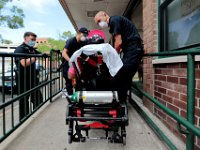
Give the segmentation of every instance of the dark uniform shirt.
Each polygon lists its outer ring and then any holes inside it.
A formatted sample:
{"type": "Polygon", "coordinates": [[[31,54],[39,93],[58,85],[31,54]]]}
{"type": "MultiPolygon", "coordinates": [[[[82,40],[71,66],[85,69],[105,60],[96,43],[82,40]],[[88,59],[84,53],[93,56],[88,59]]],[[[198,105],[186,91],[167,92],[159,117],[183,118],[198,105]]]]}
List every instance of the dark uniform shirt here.
{"type": "MultiPolygon", "coordinates": [[[[86,45],[86,43],[84,42],[78,42],[76,38],[77,37],[74,37],[70,39],[66,42],[66,44],[64,48],[65,48],[69,51],[67,53],[69,57],[71,57],[75,51],[79,50],[80,48],[86,45]]],[[[63,74],[64,72],[65,76],[67,73],[68,67],[69,69],[68,62],[67,63],[64,57],[63,57],[62,61],[64,65],[63,64],[64,70],[63,74]]]]}
{"type": "Polygon", "coordinates": [[[137,59],[138,55],[142,55],[143,54],[143,50],[142,41],[140,36],[136,28],[132,22],[126,18],[122,16],[111,16],[109,21],[109,25],[110,29],[109,31],[113,36],[119,34],[121,35],[122,39],[122,47],[124,55],[124,56],[122,59],[123,63],[126,64],[134,65],[138,60],[137,59]]]}
{"type": "Polygon", "coordinates": [[[71,57],[75,51],[79,50],[83,45],[84,47],[84,44],[80,43],[78,43],[76,37],[74,37],[70,39],[66,42],[66,44],[64,48],[68,49],[68,53],[69,57],[71,57]]]}
{"type": "MultiPolygon", "coordinates": [[[[35,69],[35,62],[33,63],[29,66],[25,67],[21,65],[20,60],[25,59],[29,58],[28,57],[24,58],[26,57],[17,57],[15,58],[15,62],[17,69],[18,73],[20,73],[20,77],[22,78],[29,80],[30,80],[30,74],[34,75],[36,67],[35,69]],[[26,77],[24,78],[25,74],[26,71],[26,77]]],[[[36,50],[35,49],[35,48],[29,46],[24,43],[23,43],[19,46],[18,46],[14,52],[14,53],[27,54],[38,54],[40,53],[36,50]]]]}
{"type": "Polygon", "coordinates": [[[126,18],[122,16],[111,16],[109,21],[109,25],[110,29],[109,32],[113,35],[115,35],[120,34],[122,38],[122,48],[125,52],[126,51],[128,47],[132,46],[133,44],[137,42],[141,42],[141,39],[139,34],[136,28],[132,22],[126,18]]]}

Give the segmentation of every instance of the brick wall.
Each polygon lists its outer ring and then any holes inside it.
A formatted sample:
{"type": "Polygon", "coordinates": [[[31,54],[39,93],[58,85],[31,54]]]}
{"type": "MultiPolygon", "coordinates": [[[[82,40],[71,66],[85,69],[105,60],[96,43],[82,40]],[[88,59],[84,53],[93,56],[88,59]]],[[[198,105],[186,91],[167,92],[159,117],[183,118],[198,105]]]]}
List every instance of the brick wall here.
{"type": "MultiPolygon", "coordinates": [[[[187,69],[186,71],[187,63],[179,63],[156,65],[152,66],[152,57],[150,58],[145,57],[143,61],[143,84],[144,90],[154,97],[163,104],[176,112],[183,117],[187,117],[186,109],[187,107],[187,69]]],[[[142,0],[143,8],[143,38],[145,53],[157,52],[157,23],[156,6],[157,8],[156,0],[142,0]]],[[[170,117],[148,100],[148,99],[144,98],[143,101],[145,106],[164,122],[165,125],[176,135],[185,142],[185,136],[179,133],[177,129],[177,122],[170,117]]],[[[195,125],[199,127],[200,125],[200,63],[198,62],[195,67],[196,67],[196,91],[195,118],[195,125]]],[[[195,149],[200,149],[200,139],[195,136],[195,142],[196,146],[195,149]]]]}
{"type": "MultiPolygon", "coordinates": [[[[156,0],[143,0],[143,40],[145,53],[156,52],[157,50],[157,33],[156,8],[157,5],[156,0]]],[[[152,64],[152,58],[145,58],[143,61],[143,76],[144,90],[152,95],[154,95],[154,70],[152,64]]],[[[144,105],[150,109],[152,111],[154,111],[153,107],[153,103],[152,103],[148,100],[144,98],[144,105]]]]}
{"type": "MultiPolygon", "coordinates": [[[[155,72],[155,77],[154,86],[155,84],[154,93],[154,97],[163,104],[171,109],[177,113],[181,116],[185,118],[187,117],[187,67],[186,69],[187,65],[186,63],[177,63],[173,64],[168,64],[156,65],[154,66],[155,72]]],[[[195,73],[196,77],[196,85],[195,98],[196,102],[195,107],[195,124],[196,126],[200,126],[200,63],[196,63],[195,69],[196,69],[195,73]]],[[[168,116],[161,110],[156,107],[155,106],[154,112],[164,123],[167,126],[178,136],[184,141],[185,141],[185,136],[179,133],[177,129],[177,124],[175,120],[168,116]]],[[[196,138],[195,142],[197,146],[196,149],[200,149],[200,140],[196,138]]]]}

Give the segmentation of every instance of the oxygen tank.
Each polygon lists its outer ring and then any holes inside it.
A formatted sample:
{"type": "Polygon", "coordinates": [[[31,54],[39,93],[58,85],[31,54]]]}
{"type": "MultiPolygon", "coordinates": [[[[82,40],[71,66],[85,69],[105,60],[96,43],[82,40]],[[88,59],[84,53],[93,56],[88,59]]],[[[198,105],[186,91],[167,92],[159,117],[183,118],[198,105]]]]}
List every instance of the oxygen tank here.
{"type": "Polygon", "coordinates": [[[71,96],[68,97],[70,98],[72,102],[76,103],[79,102],[82,98],[83,103],[88,104],[101,104],[112,103],[113,99],[118,99],[118,96],[117,91],[78,91],[76,92],[71,96]]]}

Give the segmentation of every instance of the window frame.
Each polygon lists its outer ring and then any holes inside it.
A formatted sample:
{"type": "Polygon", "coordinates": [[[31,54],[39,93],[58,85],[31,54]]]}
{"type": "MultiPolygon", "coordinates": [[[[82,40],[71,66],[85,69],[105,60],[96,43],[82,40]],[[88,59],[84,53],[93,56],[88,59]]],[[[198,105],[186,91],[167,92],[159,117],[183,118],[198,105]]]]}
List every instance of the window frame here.
{"type": "Polygon", "coordinates": [[[176,0],[164,0],[163,2],[159,2],[162,0],[158,0],[158,21],[159,19],[158,23],[159,29],[158,28],[159,32],[159,43],[160,41],[159,51],[162,52],[168,51],[181,50],[189,49],[193,48],[200,47],[200,41],[199,43],[195,43],[190,45],[188,45],[178,48],[169,50],[168,47],[168,23],[167,25],[168,21],[168,14],[167,7],[174,1],[176,0]]]}

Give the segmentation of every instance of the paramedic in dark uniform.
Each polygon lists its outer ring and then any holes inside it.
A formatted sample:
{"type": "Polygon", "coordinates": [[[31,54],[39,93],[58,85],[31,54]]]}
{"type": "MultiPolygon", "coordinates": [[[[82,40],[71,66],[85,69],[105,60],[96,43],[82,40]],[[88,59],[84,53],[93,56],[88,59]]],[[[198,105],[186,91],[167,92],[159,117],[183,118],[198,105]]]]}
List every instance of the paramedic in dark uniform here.
{"type": "Polygon", "coordinates": [[[69,67],[68,63],[70,59],[70,58],[73,54],[74,52],[78,50],[82,47],[86,45],[87,44],[86,40],[87,42],[88,31],[85,27],[81,27],[83,28],[80,28],[76,36],[72,38],[67,41],[63,51],[62,53],[63,61],[63,76],[66,82],[66,89],[69,95],[72,95],[73,93],[72,81],[69,79],[68,78],[68,71],[69,67]]]}
{"type": "Polygon", "coordinates": [[[113,38],[113,45],[115,49],[116,49],[118,53],[122,50],[123,54],[122,60],[123,64],[123,66],[114,78],[113,81],[113,88],[118,91],[119,96],[120,100],[125,101],[126,101],[127,97],[127,92],[130,88],[132,81],[132,79],[135,74],[136,73],[142,58],[143,54],[143,48],[142,41],[138,32],[136,28],[132,22],[126,18],[122,16],[111,16],[110,18],[106,12],[102,11],[101,11],[96,14],[96,15],[94,19],[96,23],[97,24],[102,28],[109,28],[109,31],[113,38]]]}
{"type": "MultiPolygon", "coordinates": [[[[18,89],[18,93],[19,95],[33,88],[39,84],[39,81],[38,72],[36,69],[36,58],[34,57],[28,58],[20,57],[16,57],[15,59],[15,63],[17,68],[15,72],[16,74],[15,78],[18,89]]],[[[19,100],[19,104],[20,114],[19,113],[20,120],[21,120],[29,114],[29,96],[33,105],[33,109],[35,109],[43,100],[42,94],[39,89],[30,95],[25,96],[19,100]]],[[[31,32],[26,32],[24,35],[24,42],[19,46],[18,46],[14,52],[14,53],[27,54],[39,54],[39,53],[34,47],[37,35],[31,32]]]]}

